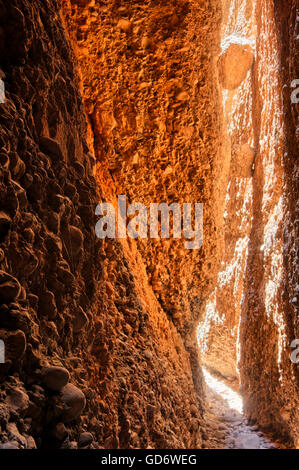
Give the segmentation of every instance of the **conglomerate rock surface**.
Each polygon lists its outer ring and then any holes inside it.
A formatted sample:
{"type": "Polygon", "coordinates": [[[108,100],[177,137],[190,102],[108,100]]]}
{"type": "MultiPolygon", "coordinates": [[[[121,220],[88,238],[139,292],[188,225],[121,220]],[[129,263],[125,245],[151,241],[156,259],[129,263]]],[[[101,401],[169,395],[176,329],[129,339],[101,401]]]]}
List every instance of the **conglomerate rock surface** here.
{"type": "Polygon", "coordinates": [[[1,66],[5,75],[6,101],[1,106],[1,178],[0,337],[5,343],[6,363],[0,365],[1,383],[1,439],[4,448],[63,447],[201,447],[203,428],[203,388],[194,332],[201,304],[213,280],[211,252],[219,252],[221,244],[216,239],[221,200],[214,214],[211,208],[217,190],[224,201],[224,192],[207,177],[211,171],[221,185],[220,169],[215,163],[220,152],[217,142],[220,125],[215,107],[218,99],[217,82],[211,81],[216,68],[212,54],[217,45],[218,14],[214,2],[205,2],[205,9],[194,2],[172,2],[162,7],[160,2],[133,3],[129,12],[120,10],[114,1],[85,9],[86,2],[78,2],[78,16],[67,19],[83,23],[76,33],[84,36],[89,27],[89,40],[85,43],[86,64],[80,62],[84,82],[80,80],[75,55],[58,2],[50,0],[0,2],[1,32],[1,66]],[[206,244],[202,250],[186,251],[182,242],[165,241],[161,246],[146,241],[138,246],[135,241],[96,240],[94,208],[99,200],[112,200],[122,191],[131,200],[193,202],[206,202],[206,244]],[[80,92],[83,83],[88,130],[80,92]]]}
{"type": "Polygon", "coordinates": [[[293,447],[299,445],[298,410],[298,365],[291,361],[292,343],[298,336],[298,104],[291,97],[295,91],[293,82],[298,75],[298,1],[281,2],[277,1],[227,0],[223,2],[221,69],[223,92],[223,109],[227,127],[226,137],[228,151],[231,156],[230,174],[225,207],[225,251],[216,287],[207,304],[206,313],[198,331],[203,361],[208,368],[232,380],[240,378],[246,412],[252,423],[279,436],[293,447]],[[243,76],[243,80],[235,90],[229,83],[232,79],[230,66],[240,60],[240,76],[235,69],[232,76],[236,84],[243,76]],[[243,59],[240,50],[254,50],[254,62],[243,59]],[[235,61],[227,62],[225,55],[236,53],[235,61]],[[246,60],[250,66],[245,77],[243,72],[246,60]]]}
{"type": "Polygon", "coordinates": [[[162,307],[181,334],[190,336],[215,275],[218,254],[222,246],[222,215],[230,160],[222,160],[219,138],[222,125],[218,107],[220,99],[216,61],[219,51],[219,10],[215,1],[134,1],[129,3],[108,1],[103,5],[97,2],[63,0],[62,3],[80,65],[83,93],[89,125],[89,138],[99,162],[97,166],[97,179],[101,183],[102,199],[113,200],[114,195],[126,194],[128,202],[159,203],[204,203],[204,241],[202,250],[185,250],[184,240],[146,240],[138,242],[138,248],[144,260],[149,281],[162,307]],[[110,195],[107,186],[114,188],[110,195]]]}
{"type": "Polygon", "coordinates": [[[295,47],[296,0],[292,0],[284,10],[279,1],[154,0],[123,2],[119,0],[0,0],[0,78],[4,77],[6,101],[0,105],[0,338],[5,346],[5,363],[0,365],[0,423],[2,448],[58,447],[63,448],[196,448],[222,445],[212,439],[215,426],[207,420],[204,385],[196,339],[196,327],[201,320],[201,346],[205,365],[234,381],[240,376],[246,411],[252,422],[266,429],[280,431],[289,446],[298,446],[298,367],[289,360],[289,343],[298,336],[298,267],[296,245],[298,238],[296,167],[298,106],[291,104],[289,83],[296,77],[298,57],[295,47]],[[95,207],[101,200],[116,204],[119,194],[125,194],[129,203],[204,203],[204,242],[200,250],[185,250],[184,240],[98,240],[95,235],[95,207]],[[222,112],[221,87],[226,87],[222,112]]]}

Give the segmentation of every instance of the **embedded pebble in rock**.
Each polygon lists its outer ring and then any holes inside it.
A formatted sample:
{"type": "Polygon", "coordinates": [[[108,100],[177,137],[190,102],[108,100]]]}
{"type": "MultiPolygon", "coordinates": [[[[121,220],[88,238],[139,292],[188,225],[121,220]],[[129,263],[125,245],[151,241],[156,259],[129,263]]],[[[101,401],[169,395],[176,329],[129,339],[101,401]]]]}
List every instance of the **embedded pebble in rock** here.
{"type": "Polygon", "coordinates": [[[65,441],[63,444],[62,442],[61,449],[68,449],[72,450],[73,448],[73,450],[78,448],[77,442],[73,441],[65,441]]]}
{"type": "Polygon", "coordinates": [[[41,371],[41,380],[44,385],[48,388],[54,391],[59,391],[69,382],[70,376],[68,371],[64,368],[56,366],[46,366],[41,371]]]}
{"type": "Polygon", "coordinates": [[[64,410],[63,417],[66,422],[71,421],[79,417],[83,410],[86,404],[86,400],[85,396],[82,391],[75,386],[69,382],[61,391],[61,393],[64,406],[64,410]]]}
{"type": "Polygon", "coordinates": [[[26,392],[18,388],[8,389],[8,396],[7,401],[11,407],[17,411],[21,412],[26,410],[28,408],[29,404],[29,398],[26,392]]]}
{"type": "Polygon", "coordinates": [[[0,211],[0,240],[6,237],[10,228],[12,221],[9,215],[6,213],[2,211],[0,211]]]}
{"type": "Polygon", "coordinates": [[[80,434],[78,444],[79,447],[84,447],[91,444],[93,441],[93,436],[92,434],[88,432],[85,432],[80,434]]]}
{"type": "Polygon", "coordinates": [[[39,311],[42,316],[47,316],[49,319],[53,320],[56,318],[57,314],[57,309],[56,304],[55,297],[53,293],[49,291],[45,291],[40,295],[39,302],[39,311]]]}
{"type": "Polygon", "coordinates": [[[4,303],[8,303],[18,298],[21,292],[21,288],[20,284],[17,279],[12,276],[4,271],[0,271],[0,301],[4,303]]]}
{"type": "Polygon", "coordinates": [[[291,83],[298,70],[297,0],[277,1],[240,1],[228,0],[223,3],[221,43],[223,53],[218,62],[223,89],[223,153],[231,155],[224,211],[224,249],[218,275],[218,281],[212,290],[198,328],[198,336],[203,364],[216,373],[233,380],[234,388],[241,382],[246,416],[261,429],[268,429],[288,447],[295,448],[298,440],[299,406],[298,365],[290,360],[292,340],[299,338],[298,305],[292,303],[299,277],[298,244],[299,197],[298,190],[298,153],[298,106],[291,101],[291,83]]]}
{"type": "Polygon", "coordinates": [[[245,45],[236,43],[237,44],[230,44],[220,57],[218,63],[220,78],[223,88],[233,90],[239,86],[245,78],[253,63],[254,59],[254,54],[252,49],[249,44],[245,45]]]}
{"type": "Polygon", "coordinates": [[[74,333],[79,333],[85,326],[88,322],[88,319],[85,313],[81,307],[79,307],[76,311],[74,317],[73,325],[73,329],[74,333]]]}
{"type": "Polygon", "coordinates": [[[145,355],[146,359],[151,360],[153,356],[152,352],[148,350],[145,350],[144,353],[144,357],[145,355]]]}
{"type": "Polygon", "coordinates": [[[65,423],[57,423],[52,433],[54,438],[60,441],[62,441],[68,436],[68,432],[64,424],[65,423]]]}
{"type": "Polygon", "coordinates": [[[61,160],[62,158],[63,160],[63,153],[60,146],[59,142],[53,139],[46,136],[41,136],[40,139],[40,145],[43,150],[47,155],[48,152],[51,156],[61,160]]]}
{"type": "Polygon", "coordinates": [[[205,413],[207,426],[205,437],[205,448],[251,449],[266,449],[277,448],[277,446],[268,439],[264,434],[259,431],[257,426],[248,426],[247,420],[243,413],[242,397],[236,391],[230,388],[229,382],[214,376],[204,368],[204,375],[206,383],[206,394],[209,411],[205,413]]]}
{"type": "Polygon", "coordinates": [[[297,108],[291,102],[289,85],[297,75],[296,2],[213,0],[122,1],[69,0],[0,0],[0,58],[5,70],[6,100],[0,104],[0,338],[5,360],[0,366],[0,446],[23,448],[79,448],[182,449],[216,448],[248,445],[247,436],[258,436],[260,449],[273,446],[259,430],[274,427],[288,448],[298,445],[298,385],[296,365],[290,361],[290,342],[299,337],[297,308],[298,302],[297,222],[298,176],[297,108]],[[96,238],[95,227],[99,219],[95,209],[100,202],[110,202],[116,208],[118,194],[126,194],[128,204],[137,201],[148,207],[152,203],[204,203],[203,246],[199,249],[187,249],[184,237],[163,239],[96,238]],[[259,429],[250,429],[242,410],[231,410],[236,400],[205,395],[201,366],[209,357],[203,351],[206,342],[211,362],[236,390],[240,373],[246,413],[259,429]],[[201,318],[203,338],[200,355],[194,333],[201,318]],[[219,50],[229,35],[230,45],[219,59],[219,50]]]}

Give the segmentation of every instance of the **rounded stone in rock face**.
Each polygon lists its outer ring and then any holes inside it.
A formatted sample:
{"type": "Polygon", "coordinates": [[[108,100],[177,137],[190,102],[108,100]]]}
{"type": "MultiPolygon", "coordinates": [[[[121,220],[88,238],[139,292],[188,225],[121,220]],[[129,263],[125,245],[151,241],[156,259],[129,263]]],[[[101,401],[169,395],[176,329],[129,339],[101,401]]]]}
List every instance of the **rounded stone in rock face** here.
{"type": "Polygon", "coordinates": [[[68,432],[64,424],[60,422],[59,424],[58,422],[53,431],[53,435],[57,440],[62,441],[68,436],[68,432]]]}
{"type": "Polygon", "coordinates": [[[61,390],[64,407],[64,413],[63,417],[65,422],[71,421],[79,417],[83,410],[85,406],[86,402],[85,396],[82,391],[72,384],[69,383],[61,390]]]}
{"type": "Polygon", "coordinates": [[[142,48],[146,49],[147,48],[151,45],[151,38],[147,37],[149,36],[144,36],[142,39],[141,44],[142,48]]]}
{"type": "Polygon", "coordinates": [[[41,372],[42,382],[45,386],[51,390],[55,391],[59,391],[69,382],[70,376],[68,371],[64,368],[56,366],[48,366],[43,368],[41,372]]]}
{"type": "Polygon", "coordinates": [[[10,303],[12,301],[18,298],[21,292],[21,286],[17,279],[12,276],[4,271],[0,271],[0,302],[6,303],[10,303]]]}
{"type": "Polygon", "coordinates": [[[124,32],[128,32],[131,28],[131,23],[130,21],[125,19],[122,19],[118,22],[117,27],[117,28],[124,32]]]}
{"type": "Polygon", "coordinates": [[[57,308],[54,294],[50,291],[46,291],[41,294],[39,302],[39,311],[42,315],[46,316],[50,319],[52,320],[56,318],[57,314],[57,308]]]}
{"type": "Polygon", "coordinates": [[[87,432],[84,432],[80,434],[78,444],[79,447],[84,447],[92,443],[93,441],[93,435],[91,433],[87,432]]]}
{"type": "Polygon", "coordinates": [[[219,58],[218,65],[219,70],[220,80],[224,89],[233,90],[237,88],[242,82],[245,78],[253,63],[254,59],[254,54],[252,49],[249,44],[243,44],[232,43],[228,47],[219,58]]]}
{"type": "Polygon", "coordinates": [[[84,237],[81,231],[78,227],[73,226],[69,226],[69,234],[71,246],[72,254],[77,255],[82,247],[83,247],[84,237]]]}
{"type": "Polygon", "coordinates": [[[10,389],[8,393],[8,402],[12,408],[13,408],[18,411],[24,411],[28,408],[29,404],[29,398],[27,394],[22,390],[21,389],[16,387],[17,388],[10,389]]]}

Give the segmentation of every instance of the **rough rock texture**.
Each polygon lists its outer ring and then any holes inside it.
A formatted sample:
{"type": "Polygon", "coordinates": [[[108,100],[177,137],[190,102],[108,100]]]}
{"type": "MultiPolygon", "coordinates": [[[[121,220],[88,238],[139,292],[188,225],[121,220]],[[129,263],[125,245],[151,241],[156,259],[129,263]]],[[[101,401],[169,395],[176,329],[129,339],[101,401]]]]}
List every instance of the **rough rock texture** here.
{"type": "Polygon", "coordinates": [[[205,242],[202,250],[184,250],[184,240],[141,241],[137,246],[145,262],[148,278],[162,307],[181,334],[190,336],[207,292],[215,277],[210,265],[212,256],[216,260],[221,248],[222,211],[227,177],[225,170],[226,161],[220,161],[219,134],[221,123],[218,114],[218,86],[212,78],[217,76],[214,57],[218,54],[217,16],[216,1],[206,1],[199,5],[197,1],[184,0],[163,2],[158,1],[134,2],[124,5],[120,2],[107,1],[104,7],[97,2],[64,0],[64,6],[81,67],[84,99],[90,126],[90,141],[100,162],[97,166],[97,176],[101,185],[103,198],[113,200],[114,194],[126,194],[129,202],[168,202],[204,202],[205,222],[205,242]],[[113,188],[109,195],[108,184],[113,188]]]}
{"type": "Polygon", "coordinates": [[[85,40],[86,64],[82,60],[82,49],[79,55],[84,82],[80,82],[75,58],[57,1],[48,0],[13,0],[8,3],[0,0],[1,33],[0,38],[1,65],[6,77],[6,102],[0,105],[1,141],[0,200],[1,208],[0,295],[1,339],[5,341],[6,363],[0,365],[1,391],[1,440],[5,448],[61,447],[65,448],[90,447],[116,448],[133,447],[201,447],[203,438],[203,391],[196,344],[195,329],[200,307],[215,278],[210,265],[212,251],[216,263],[221,247],[221,203],[224,199],[218,138],[221,123],[217,115],[218,92],[211,79],[216,73],[214,51],[217,46],[217,10],[213,1],[206,1],[204,9],[193,1],[171,2],[163,8],[160,2],[133,3],[128,14],[112,1],[99,7],[93,2],[78,2],[69,18],[70,32],[85,40]],[[158,244],[111,240],[104,242],[96,240],[94,211],[99,198],[112,201],[122,190],[132,199],[206,203],[206,242],[204,250],[193,252],[182,251],[182,242],[158,244]],[[90,127],[87,133],[84,111],[79,91],[82,87],[90,127]],[[97,161],[95,182],[92,166],[95,160],[90,150],[94,150],[97,161]],[[218,197],[217,211],[212,212],[213,202],[218,197]],[[71,27],[76,20],[81,27],[71,27]]]}
{"type": "Polygon", "coordinates": [[[242,306],[244,321],[240,331],[241,355],[241,381],[246,401],[246,409],[251,418],[265,428],[274,429],[279,436],[284,434],[292,446],[299,447],[299,366],[290,361],[291,341],[299,337],[298,306],[293,300],[298,289],[298,269],[299,265],[298,252],[298,123],[298,105],[291,104],[290,95],[293,90],[290,86],[294,76],[298,77],[298,45],[295,51],[298,32],[298,1],[288,2],[287,8],[279,2],[272,3],[268,1],[258,6],[258,18],[269,17],[271,21],[258,23],[261,35],[270,37],[271,41],[266,41],[259,51],[261,58],[258,65],[262,71],[270,70],[268,80],[275,84],[273,97],[273,86],[266,87],[265,78],[261,80],[259,105],[261,119],[256,124],[259,130],[260,145],[256,168],[256,182],[253,188],[253,221],[249,245],[249,256],[247,264],[247,280],[244,291],[244,302],[242,306]],[[246,339],[249,335],[257,337],[257,345],[249,348],[246,339]],[[279,55],[273,72],[273,49],[279,55]],[[274,73],[275,69],[282,75],[275,81],[274,73]],[[270,117],[261,125],[264,112],[270,117]],[[260,103],[264,96],[263,104],[267,101],[267,109],[260,103]],[[268,143],[264,137],[269,134],[268,143]],[[260,255],[254,254],[259,249],[260,255]]]}
{"type": "Polygon", "coordinates": [[[252,65],[254,60],[254,54],[252,49],[249,45],[245,44],[231,43],[227,47],[222,53],[218,61],[219,72],[219,76],[221,84],[224,89],[233,90],[240,86],[240,85],[246,77],[246,76],[252,65]]]}
{"type": "MultiPolygon", "coordinates": [[[[153,301],[166,328],[178,333],[186,350],[192,376],[200,401],[203,394],[196,339],[196,328],[201,309],[215,281],[216,270],[211,269],[212,263],[216,266],[223,246],[223,221],[222,216],[229,166],[218,139],[222,124],[217,107],[219,95],[216,58],[218,54],[217,40],[218,11],[215,2],[207,1],[200,5],[195,1],[148,2],[132,1],[130,5],[109,1],[104,6],[96,2],[62,1],[68,25],[79,60],[82,77],[83,93],[89,125],[89,141],[97,158],[96,174],[102,199],[115,203],[115,194],[126,194],[129,202],[142,202],[148,205],[152,202],[204,202],[204,245],[202,250],[185,250],[183,240],[168,240],[129,242],[121,242],[122,247],[138,258],[136,277],[143,292],[141,296],[150,310],[153,301]]],[[[117,260],[115,255],[107,267],[106,288],[110,295],[118,295],[119,274],[116,270],[117,260]]],[[[116,307],[134,318],[134,306],[124,304],[121,293],[115,300],[116,307]]],[[[158,314],[148,310],[149,320],[158,314]]],[[[148,359],[152,361],[153,350],[148,351],[148,359]]],[[[161,339],[161,326],[156,333],[161,339]]]]}
{"type": "Polygon", "coordinates": [[[1,32],[0,52],[1,64],[5,72],[6,100],[0,107],[0,122],[1,158],[0,181],[1,230],[0,313],[1,323],[0,338],[4,340],[6,363],[0,365],[1,391],[1,439],[18,447],[29,448],[44,445],[44,439],[62,413],[56,403],[60,390],[69,380],[68,370],[56,368],[56,377],[49,365],[63,366],[72,371],[72,379],[87,392],[83,377],[88,377],[88,367],[82,367],[83,343],[87,341],[86,336],[76,334],[73,327],[78,309],[82,308],[94,327],[92,306],[96,300],[96,285],[101,272],[101,264],[97,262],[99,246],[94,237],[93,206],[97,202],[96,187],[86,140],[86,126],[82,102],[78,92],[78,81],[74,66],[74,58],[54,2],[46,1],[27,2],[19,0],[10,2],[0,2],[1,32]]]}
{"type": "Polygon", "coordinates": [[[238,360],[246,409],[250,419],[265,428],[281,430],[290,446],[298,445],[298,369],[290,362],[288,345],[298,334],[296,287],[298,275],[295,253],[298,227],[295,156],[296,152],[297,108],[291,106],[283,81],[289,83],[296,73],[295,36],[295,0],[284,10],[274,1],[223,1],[223,44],[220,52],[220,0],[143,1],[91,0],[0,0],[0,77],[5,76],[6,100],[0,107],[0,338],[5,343],[6,362],[0,365],[0,406],[1,448],[196,448],[211,445],[205,411],[204,387],[195,335],[198,319],[202,319],[200,336],[205,364],[224,375],[235,379],[238,360]],[[126,194],[129,202],[204,202],[204,244],[200,250],[185,250],[182,240],[96,240],[94,210],[99,200],[115,202],[118,194],[126,194]],[[221,112],[219,83],[228,75],[226,55],[250,49],[256,53],[254,62],[250,50],[229,88],[242,85],[224,93],[224,119],[221,112]],[[218,269],[224,246],[223,269],[218,269]],[[287,95],[282,103],[281,90],[287,95]],[[230,3],[235,14],[230,16],[230,3]]]}
{"type": "Polygon", "coordinates": [[[298,365],[291,363],[291,342],[298,337],[298,304],[296,300],[298,285],[298,216],[298,104],[291,104],[291,83],[298,75],[298,56],[296,14],[297,1],[284,2],[262,1],[223,1],[222,47],[225,51],[229,43],[249,44],[256,51],[253,67],[237,90],[223,92],[224,115],[227,123],[227,146],[231,156],[231,165],[225,213],[226,225],[226,248],[221,270],[218,275],[218,285],[207,305],[205,318],[199,327],[199,338],[203,354],[203,360],[209,368],[227,377],[237,379],[240,373],[241,388],[245,401],[245,411],[252,422],[275,433],[292,447],[298,446],[299,431],[298,424],[298,365]]]}
{"type": "Polygon", "coordinates": [[[205,369],[203,370],[206,383],[205,423],[206,427],[205,432],[208,438],[204,445],[209,448],[242,449],[267,449],[282,448],[281,442],[275,443],[269,439],[267,435],[261,431],[257,425],[250,424],[242,409],[242,399],[238,392],[233,390],[229,382],[221,377],[211,374],[205,369]]]}

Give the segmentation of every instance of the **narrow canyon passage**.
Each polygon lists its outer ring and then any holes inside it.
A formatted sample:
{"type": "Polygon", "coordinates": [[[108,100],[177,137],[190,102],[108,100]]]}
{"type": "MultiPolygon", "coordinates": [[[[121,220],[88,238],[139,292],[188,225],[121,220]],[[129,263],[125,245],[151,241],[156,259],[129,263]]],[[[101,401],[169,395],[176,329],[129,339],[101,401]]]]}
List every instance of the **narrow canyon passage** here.
{"type": "Polygon", "coordinates": [[[291,346],[297,330],[298,310],[293,299],[293,293],[297,292],[294,282],[298,277],[298,265],[296,254],[292,262],[290,251],[291,239],[296,244],[298,233],[293,221],[290,226],[289,202],[294,199],[298,211],[298,185],[295,181],[298,177],[298,146],[294,145],[298,119],[294,104],[287,91],[298,68],[298,53],[293,49],[294,56],[285,53],[295,39],[297,3],[289,4],[286,12],[278,2],[226,2],[222,19],[221,40],[222,54],[218,62],[223,90],[223,106],[226,143],[231,154],[231,158],[224,211],[224,250],[216,284],[204,308],[205,312],[201,317],[197,332],[202,362],[217,377],[221,377],[239,389],[243,399],[245,420],[256,429],[269,433],[281,443],[285,441],[289,426],[293,428],[295,446],[298,440],[298,371],[291,361],[291,346]],[[290,178],[293,182],[288,186],[282,154],[287,159],[291,154],[294,173],[290,178]],[[285,279],[290,268],[291,284],[285,279]],[[283,46],[282,31],[289,46],[283,46]]]}
{"type": "Polygon", "coordinates": [[[204,376],[206,385],[207,408],[205,415],[207,426],[207,435],[205,444],[205,448],[231,449],[272,449],[279,448],[279,445],[274,443],[263,433],[259,431],[258,426],[250,426],[246,417],[243,412],[243,400],[241,395],[237,392],[227,383],[224,380],[214,376],[204,369],[204,376]]]}
{"type": "Polygon", "coordinates": [[[299,449],[299,322],[298,195],[299,81],[298,36],[299,0],[196,0],[0,0],[0,445],[0,449],[299,449]]]}

